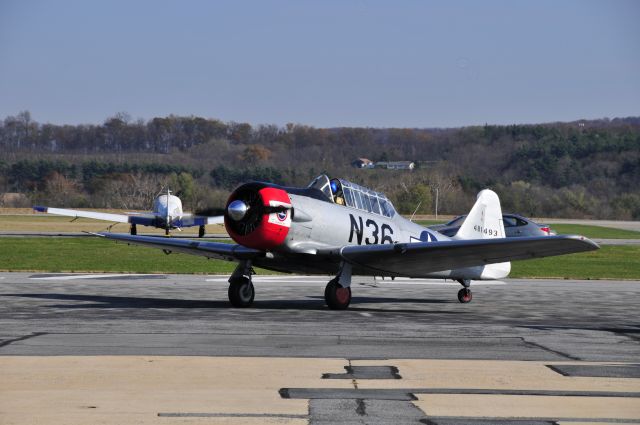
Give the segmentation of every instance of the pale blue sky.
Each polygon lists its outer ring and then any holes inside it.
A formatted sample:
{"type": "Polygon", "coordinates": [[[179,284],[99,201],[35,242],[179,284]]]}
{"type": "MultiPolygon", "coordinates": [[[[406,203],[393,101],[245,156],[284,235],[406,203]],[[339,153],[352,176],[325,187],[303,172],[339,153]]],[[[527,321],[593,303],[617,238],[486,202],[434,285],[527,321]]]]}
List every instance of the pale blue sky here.
{"type": "Polygon", "coordinates": [[[0,119],[28,109],[36,121],[58,123],[99,123],[120,111],[144,119],[171,114],[200,116],[238,122],[283,124],[293,122],[322,127],[349,126],[446,127],[488,123],[505,124],[640,115],[640,1],[202,1],[180,1],[0,0],[0,119]]]}

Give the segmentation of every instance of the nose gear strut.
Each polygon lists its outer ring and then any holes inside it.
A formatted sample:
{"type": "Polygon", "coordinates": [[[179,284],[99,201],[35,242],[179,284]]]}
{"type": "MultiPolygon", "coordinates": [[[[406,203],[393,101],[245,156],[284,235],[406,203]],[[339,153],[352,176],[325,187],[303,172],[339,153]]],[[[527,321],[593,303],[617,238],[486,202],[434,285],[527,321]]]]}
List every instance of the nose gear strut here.
{"type": "Polygon", "coordinates": [[[250,261],[241,261],[238,265],[229,279],[228,297],[231,304],[235,307],[242,308],[246,308],[251,306],[254,300],[255,292],[251,277],[255,273],[252,267],[250,261]]]}

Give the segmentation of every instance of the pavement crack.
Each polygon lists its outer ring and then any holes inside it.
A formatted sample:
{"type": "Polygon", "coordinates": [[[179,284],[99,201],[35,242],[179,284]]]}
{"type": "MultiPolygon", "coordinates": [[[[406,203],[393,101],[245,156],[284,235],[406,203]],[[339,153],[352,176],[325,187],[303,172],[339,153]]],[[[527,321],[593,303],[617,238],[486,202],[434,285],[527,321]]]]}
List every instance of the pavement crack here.
{"type": "Polygon", "coordinates": [[[22,341],[39,336],[45,335],[48,333],[46,332],[33,332],[33,333],[19,337],[11,339],[10,339],[0,342],[0,348],[4,347],[16,342],[22,341]]]}
{"type": "Polygon", "coordinates": [[[552,349],[541,344],[535,342],[529,341],[526,338],[522,337],[521,339],[526,345],[534,347],[539,348],[552,353],[566,358],[572,360],[578,361],[582,361],[582,359],[578,357],[562,352],[561,351],[552,349]]]}
{"type": "MultiPolygon", "coordinates": [[[[352,364],[351,359],[348,359],[348,365],[347,369],[348,373],[354,374],[353,373],[353,368],[352,364]]],[[[352,384],[356,390],[357,388],[358,390],[358,385],[357,380],[352,374],[352,384]]]]}

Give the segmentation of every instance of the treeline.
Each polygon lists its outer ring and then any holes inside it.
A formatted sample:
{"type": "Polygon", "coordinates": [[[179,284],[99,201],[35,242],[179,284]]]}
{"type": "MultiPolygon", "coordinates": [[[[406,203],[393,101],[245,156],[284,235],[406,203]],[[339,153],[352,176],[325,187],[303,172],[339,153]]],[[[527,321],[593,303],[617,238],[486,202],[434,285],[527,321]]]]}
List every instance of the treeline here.
{"type": "Polygon", "coordinates": [[[349,128],[320,129],[291,123],[283,127],[225,122],[197,117],[167,117],[135,122],[123,113],[110,118],[101,125],[54,125],[35,122],[27,111],[0,121],[0,192],[22,192],[31,199],[46,200],[52,190],[50,180],[73,187],[76,195],[67,197],[68,203],[96,206],[117,205],[117,201],[107,201],[106,188],[120,182],[130,190],[145,179],[155,184],[156,192],[162,184],[176,183],[178,178],[191,179],[197,190],[190,190],[193,208],[206,207],[206,203],[223,202],[229,190],[246,180],[266,180],[287,185],[304,185],[320,172],[343,177],[387,193],[404,212],[433,213],[437,191],[439,212],[457,214],[468,208],[478,190],[487,187],[495,188],[501,196],[504,209],[532,216],[568,216],[631,219],[640,219],[640,118],[629,118],[535,125],[479,126],[450,129],[395,129],[349,128]],[[359,170],[349,167],[350,162],[359,156],[375,160],[412,160],[419,166],[415,171],[359,170]]]}
{"type": "Polygon", "coordinates": [[[96,179],[131,174],[138,175],[142,174],[161,175],[188,173],[196,178],[201,175],[202,171],[174,164],[160,163],[152,163],[148,164],[101,162],[94,160],[78,164],[73,164],[63,160],[44,160],[20,160],[10,165],[4,162],[0,162],[0,170],[8,182],[8,190],[14,192],[21,192],[37,190],[42,190],[51,176],[57,174],[88,186],[96,179]]]}

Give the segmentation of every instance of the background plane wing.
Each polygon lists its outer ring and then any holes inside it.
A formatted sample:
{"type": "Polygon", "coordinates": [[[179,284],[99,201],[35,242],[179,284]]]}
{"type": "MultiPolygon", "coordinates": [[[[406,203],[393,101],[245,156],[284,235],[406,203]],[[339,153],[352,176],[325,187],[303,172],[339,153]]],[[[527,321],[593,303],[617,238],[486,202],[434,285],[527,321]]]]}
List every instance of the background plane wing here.
{"type": "Polygon", "coordinates": [[[216,224],[220,224],[224,223],[224,215],[216,216],[206,216],[188,215],[183,217],[179,220],[174,222],[175,227],[188,227],[205,225],[216,224]]]}
{"type": "Polygon", "coordinates": [[[162,249],[167,251],[183,253],[230,261],[234,261],[259,257],[263,257],[265,255],[264,251],[257,250],[239,245],[216,242],[194,240],[147,236],[134,236],[126,234],[108,233],[98,233],[97,235],[118,241],[162,249]]]}
{"type": "Polygon", "coordinates": [[[390,273],[413,277],[420,277],[433,272],[497,263],[596,250],[600,247],[594,242],[581,236],[569,235],[554,236],[441,241],[435,242],[405,243],[374,245],[346,246],[340,249],[340,256],[349,263],[380,272],[380,274],[390,273]]]}
{"type": "Polygon", "coordinates": [[[52,208],[41,206],[35,206],[32,208],[36,211],[57,215],[68,216],[78,218],[78,217],[95,219],[115,222],[126,223],[131,222],[129,216],[124,214],[117,214],[88,211],[84,211],[68,209],[52,208]]]}

